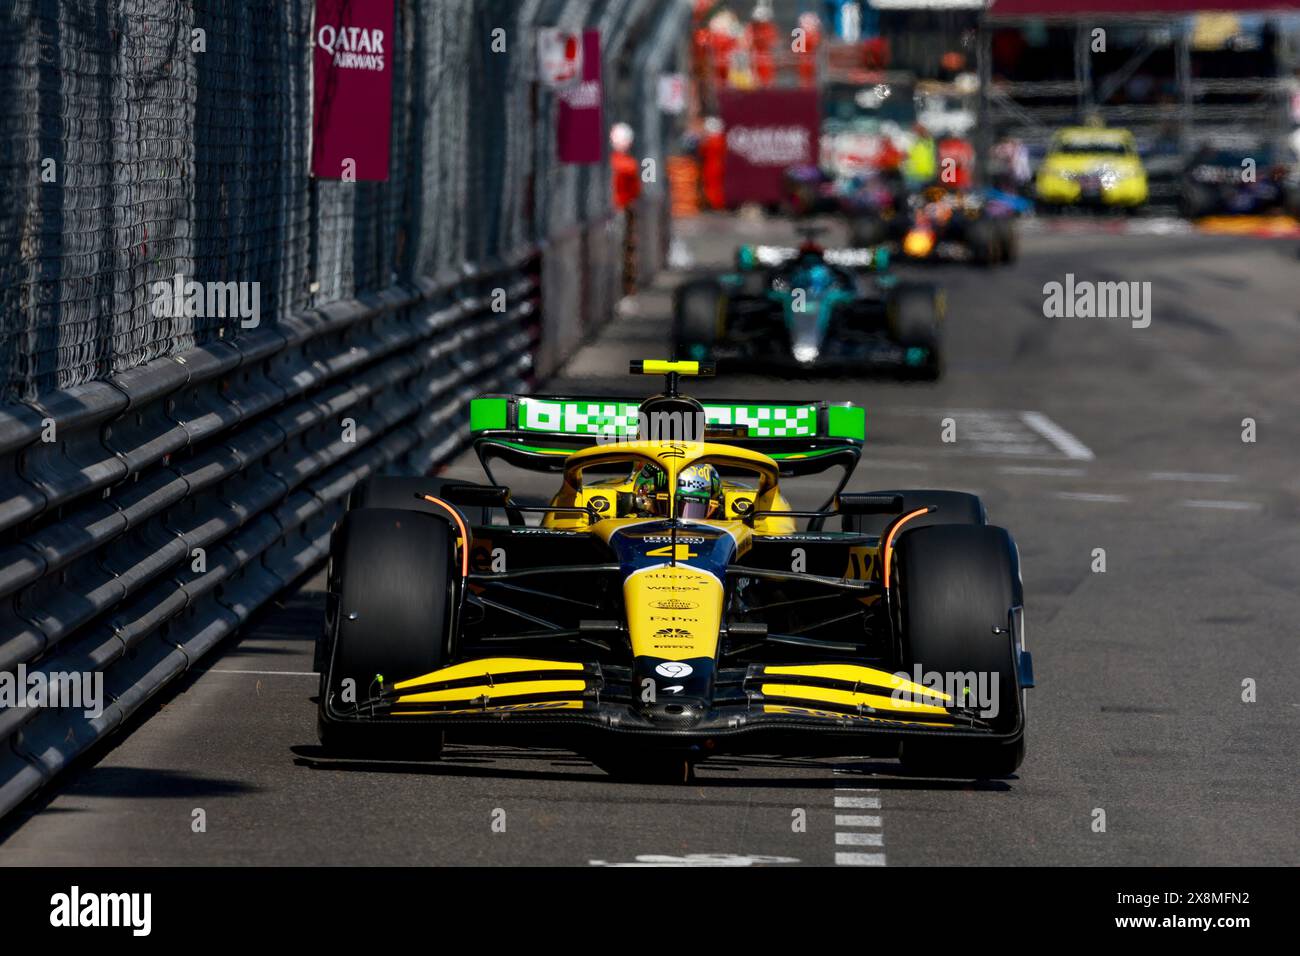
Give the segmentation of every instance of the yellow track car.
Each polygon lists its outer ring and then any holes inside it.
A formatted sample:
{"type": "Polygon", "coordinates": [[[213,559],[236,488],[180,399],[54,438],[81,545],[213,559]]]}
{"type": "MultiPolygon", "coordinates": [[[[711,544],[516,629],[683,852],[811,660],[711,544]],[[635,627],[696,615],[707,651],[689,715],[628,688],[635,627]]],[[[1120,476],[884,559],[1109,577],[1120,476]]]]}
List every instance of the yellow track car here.
{"type": "Polygon", "coordinates": [[[911,490],[850,494],[844,491],[866,437],[863,409],[824,402],[698,401],[679,392],[681,376],[713,373],[704,362],[633,362],[634,372],[667,375],[666,391],[647,400],[488,395],[471,402],[471,425],[488,484],[427,478],[375,478],[358,488],[332,540],[327,618],[316,661],[322,674],[319,719],[323,745],[346,752],[437,756],[445,732],[560,744],[625,777],[688,780],[696,762],[723,751],[887,755],[925,773],[998,777],[1016,770],[1024,749],[1023,689],[1032,684],[1032,667],[1023,643],[1021,582],[1016,548],[1007,530],[990,526],[978,497],[954,492],[911,490]],[[560,476],[559,487],[547,505],[523,505],[492,477],[500,461],[560,476]],[[828,501],[814,511],[795,510],[786,498],[783,481],[836,469],[842,474],[828,501]]]}
{"type": "Polygon", "coordinates": [[[1053,137],[1047,154],[1038,171],[1036,182],[1037,202],[1050,206],[1087,206],[1131,209],[1146,203],[1148,196],[1147,176],[1131,132],[1126,130],[1086,127],[1060,129],[1053,137]]]}

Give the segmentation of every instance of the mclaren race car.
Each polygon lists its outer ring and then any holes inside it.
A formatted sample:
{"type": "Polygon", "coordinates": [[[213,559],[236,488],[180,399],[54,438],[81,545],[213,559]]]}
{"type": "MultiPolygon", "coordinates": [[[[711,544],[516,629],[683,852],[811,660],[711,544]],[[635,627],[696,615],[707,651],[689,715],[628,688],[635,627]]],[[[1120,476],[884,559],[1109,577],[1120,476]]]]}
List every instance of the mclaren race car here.
{"type": "Polygon", "coordinates": [[[674,347],[678,359],[704,361],[743,360],[747,365],[840,371],[889,370],[906,377],[931,380],[941,377],[943,364],[942,327],[945,309],[944,295],[933,284],[902,281],[888,271],[889,255],[885,248],[825,250],[816,241],[817,228],[805,229],[806,240],[798,249],[762,246],[740,248],[735,272],[687,282],[677,288],[674,298],[674,347]]]}
{"type": "Polygon", "coordinates": [[[622,777],[687,780],[698,761],[724,752],[900,756],[906,766],[930,775],[989,777],[1012,774],[1023,758],[1025,723],[1023,692],[1033,681],[1025,640],[1017,549],[1008,531],[990,525],[978,497],[928,490],[843,491],[863,449],[864,411],[826,402],[697,401],[680,393],[680,376],[712,372],[696,362],[643,362],[632,369],[667,376],[666,391],[645,401],[494,395],[472,400],[470,423],[487,482],[375,477],[357,489],[332,539],[326,627],[317,649],[320,672],[319,727],[326,750],[361,756],[437,757],[445,735],[569,748],[622,777]],[[522,504],[492,478],[503,462],[557,475],[558,487],[547,506],[522,504]],[[784,481],[835,469],[841,473],[836,492],[816,511],[794,510],[786,498],[784,481]]]}

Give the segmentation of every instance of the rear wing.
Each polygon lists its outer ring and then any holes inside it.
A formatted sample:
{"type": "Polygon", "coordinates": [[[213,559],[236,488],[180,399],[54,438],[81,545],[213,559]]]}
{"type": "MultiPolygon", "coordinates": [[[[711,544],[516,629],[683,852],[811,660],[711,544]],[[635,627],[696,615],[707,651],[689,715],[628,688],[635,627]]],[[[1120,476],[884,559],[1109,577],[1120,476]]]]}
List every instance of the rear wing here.
{"type": "Polygon", "coordinates": [[[567,456],[584,447],[636,440],[644,423],[650,428],[649,437],[667,440],[706,440],[743,447],[770,456],[777,462],[783,475],[815,474],[836,465],[856,466],[865,437],[865,410],[847,403],[730,401],[702,400],[706,428],[702,435],[688,423],[648,423],[642,421],[640,400],[621,398],[595,398],[544,396],[492,396],[471,400],[470,417],[475,450],[490,476],[489,461],[498,458],[534,471],[562,471],[567,456]]]}
{"type": "MultiPolygon", "coordinates": [[[[888,245],[882,244],[873,247],[853,248],[833,248],[823,250],[823,257],[828,264],[848,269],[864,269],[882,271],[888,267],[888,245]]],[[[799,250],[794,247],[785,247],[761,245],[752,248],[755,259],[759,264],[772,268],[781,266],[798,258],[799,250]]]]}

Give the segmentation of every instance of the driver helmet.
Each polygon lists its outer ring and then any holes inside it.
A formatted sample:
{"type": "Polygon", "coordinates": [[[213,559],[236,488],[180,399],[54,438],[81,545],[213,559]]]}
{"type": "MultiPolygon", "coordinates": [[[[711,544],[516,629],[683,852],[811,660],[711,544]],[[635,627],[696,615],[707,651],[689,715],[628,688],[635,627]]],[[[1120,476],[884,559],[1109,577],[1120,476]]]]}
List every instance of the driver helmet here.
{"type": "Polygon", "coordinates": [[[639,517],[665,517],[667,512],[667,475],[658,465],[647,464],[637,471],[633,479],[633,506],[634,514],[639,517]]]}
{"type": "Polygon", "coordinates": [[[694,464],[682,470],[678,475],[676,492],[678,516],[687,519],[709,519],[721,511],[723,500],[722,481],[716,469],[710,464],[694,464]]]}

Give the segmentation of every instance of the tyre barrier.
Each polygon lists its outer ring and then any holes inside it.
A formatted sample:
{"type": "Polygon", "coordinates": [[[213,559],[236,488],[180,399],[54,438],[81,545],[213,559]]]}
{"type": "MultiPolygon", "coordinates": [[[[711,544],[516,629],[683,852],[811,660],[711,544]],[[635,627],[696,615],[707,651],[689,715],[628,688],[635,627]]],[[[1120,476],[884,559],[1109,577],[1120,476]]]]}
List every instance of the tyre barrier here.
{"type": "Polygon", "coordinates": [[[467,400],[481,392],[527,390],[540,337],[540,253],[532,249],[504,261],[339,303],[30,402],[0,406],[0,678],[18,687],[19,705],[0,705],[0,816],[17,806],[270,601],[317,568],[327,556],[331,531],[354,484],[384,470],[423,475],[461,449],[468,440],[467,400]],[[71,674],[103,680],[102,713],[34,705],[24,692],[35,674],[47,687],[71,674]]]}

